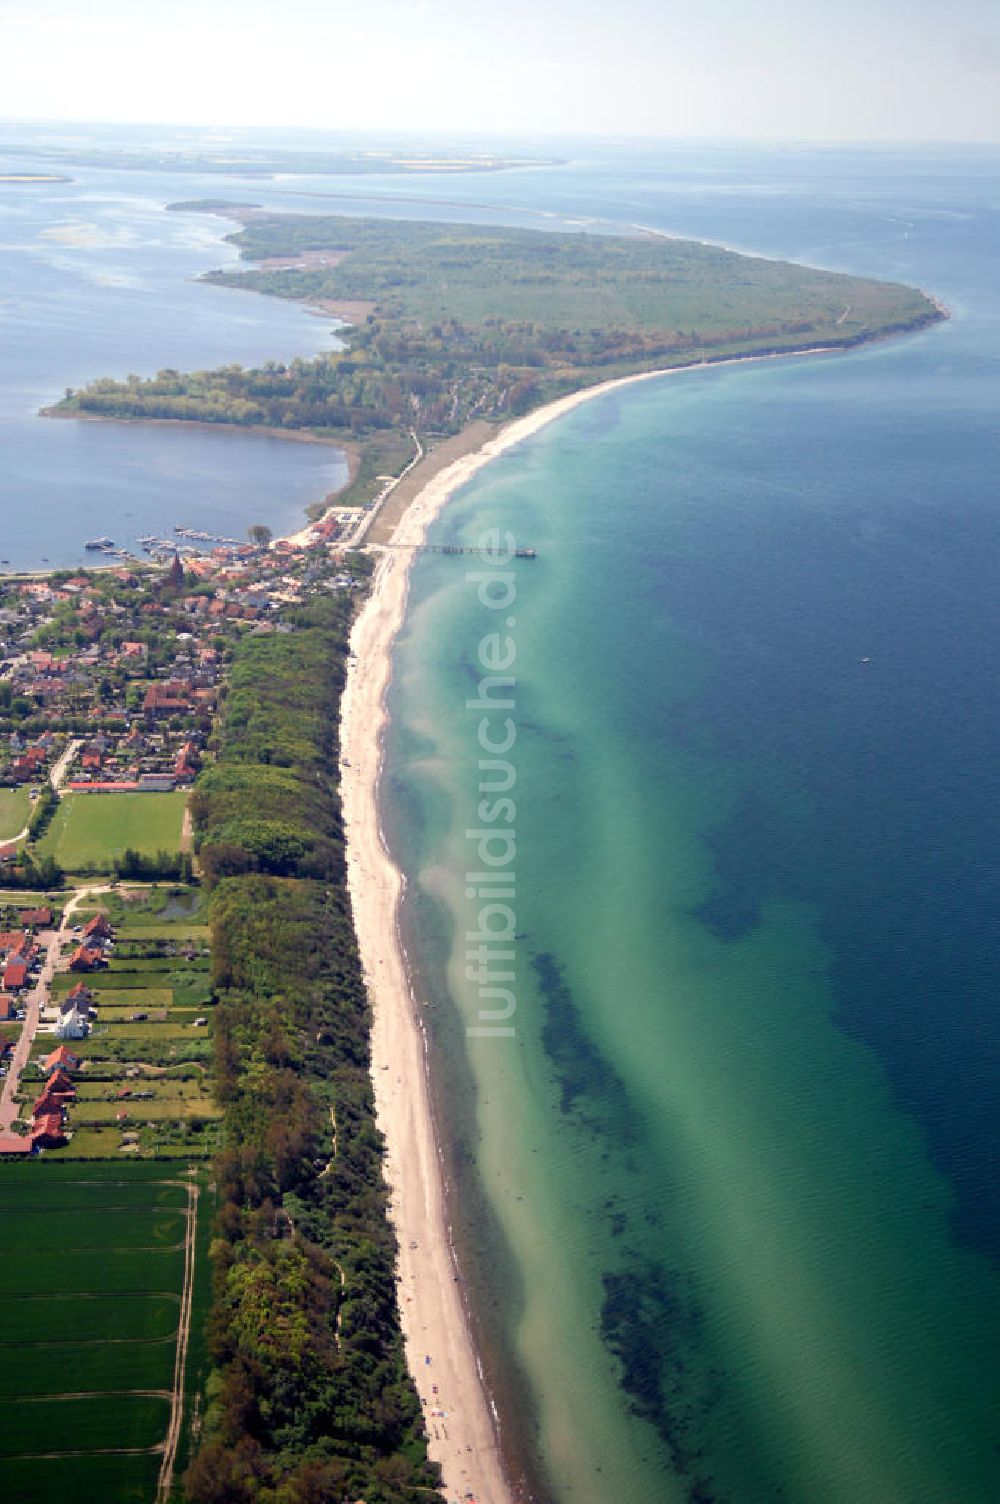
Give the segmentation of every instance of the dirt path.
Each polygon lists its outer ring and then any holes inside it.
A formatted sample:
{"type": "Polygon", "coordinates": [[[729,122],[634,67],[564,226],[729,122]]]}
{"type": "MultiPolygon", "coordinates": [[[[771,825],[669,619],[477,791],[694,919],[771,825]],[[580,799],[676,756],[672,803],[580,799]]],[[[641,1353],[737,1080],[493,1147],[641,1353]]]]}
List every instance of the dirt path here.
{"type": "Polygon", "coordinates": [[[322,1179],[331,1172],[338,1154],[338,1128],[335,1108],[331,1107],[329,1111],[332,1130],[332,1152],[331,1157],[317,1178],[322,1179]]]}
{"type": "Polygon", "coordinates": [[[122,1396],[131,1396],[169,1399],[171,1395],[169,1390],[160,1389],[138,1388],[134,1389],[107,1391],[90,1391],[62,1392],[43,1395],[22,1394],[18,1396],[19,1401],[43,1404],[52,1401],[62,1401],[86,1399],[116,1399],[122,1396]]]}
{"type": "Polygon", "coordinates": [[[194,1278],[199,1188],[195,1180],[187,1184],[188,1195],[187,1230],[184,1245],[184,1271],[171,1402],[171,1413],[158,1480],[156,1504],[166,1504],[172,1488],[173,1475],[183,1418],[187,1352],[189,1342],[194,1278]]]}
{"type": "Polygon", "coordinates": [[[160,1453],[163,1443],[158,1443],[150,1447],[120,1448],[101,1448],[82,1450],[56,1451],[44,1453],[31,1453],[5,1458],[6,1461],[44,1460],[77,1457],[137,1455],[150,1455],[160,1453]]]}

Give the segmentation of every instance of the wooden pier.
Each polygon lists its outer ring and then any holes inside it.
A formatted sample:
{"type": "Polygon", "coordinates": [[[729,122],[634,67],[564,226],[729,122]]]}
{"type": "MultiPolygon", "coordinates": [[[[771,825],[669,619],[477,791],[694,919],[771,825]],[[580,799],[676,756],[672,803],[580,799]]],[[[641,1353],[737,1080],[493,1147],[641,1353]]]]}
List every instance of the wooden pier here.
{"type": "MultiPolygon", "coordinates": [[[[390,548],[407,549],[417,552],[425,552],[449,555],[472,555],[496,560],[498,556],[497,551],[471,546],[452,545],[414,544],[387,542],[379,546],[390,548]]],[[[522,559],[537,559],[537,551],[532,548],[518,548],[513,551],[511,557],[522,559]]]]}

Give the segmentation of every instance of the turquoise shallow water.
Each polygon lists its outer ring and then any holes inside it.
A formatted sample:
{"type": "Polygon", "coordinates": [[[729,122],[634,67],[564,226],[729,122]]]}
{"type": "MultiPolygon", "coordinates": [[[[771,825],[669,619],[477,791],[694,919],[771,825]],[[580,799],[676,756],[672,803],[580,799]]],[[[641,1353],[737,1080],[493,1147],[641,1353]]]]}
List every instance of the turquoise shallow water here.
{"type": "MultiPolygon", "coordinates": [[[[925,284],[968,300],[955,323],[924,336],[847,356],[687,373],[594,401],[492,464],[455,500],[435,528],[438,541],[474,540],[487,525],[508,527],[540,557],[515,564],[517,598],[502,614],[483,607],[461,563],[427,557],[415,566],[408,626],[398,648],[385,802],[392,842],[411,878],[405,925],[436,1045],[438,1101],[452,1144],[458,1242],[508,1428],[539,1497],[849,1504],[984,1504],[1000,1495],[997,1424],[998,1278],[996,937],[997,371],[995,307],[980,279],[996,224],[971,203],[943,255],[937,218],[912,254],[925,284]],[[467,1037],[482,1004],[465,958],[485,900],[466,891],[479,794],[476,643],[498,626],[514,645],[516,854],[514,1036],[467,1037]]],[[[801,235],[818,208],[799,202],[801,235]]],[[[878,260],[877,235],[857,261],[878,260]]]]}

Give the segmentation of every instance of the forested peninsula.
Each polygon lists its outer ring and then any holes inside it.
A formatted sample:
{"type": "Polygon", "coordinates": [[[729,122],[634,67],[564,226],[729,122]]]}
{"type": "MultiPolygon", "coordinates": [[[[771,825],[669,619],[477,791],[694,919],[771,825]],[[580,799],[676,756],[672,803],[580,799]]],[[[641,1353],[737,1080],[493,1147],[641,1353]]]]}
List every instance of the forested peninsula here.
{"type": "Polygon", "coordinates": [[[212,272],[205,280],[305,302],[346,320],[346,349],[250,369],[235,365],[189,373],[165,368],[153,378],[101,379],[68,394],[51,412],[121,419],[182,420],[296,431],[358,446],[362,459],[347,500],[365,503],[375,494],[378,475],[398,473],[413,453],[414,434],[426,448],[478,418],[501,423],[561,396],[616,377],[710,361],[819,349],[840,349],[932,324],[945,315],[934,301],[913,288],[734,253],[718,247],[645,232],[627,236],[328,216],[276,215],[214,199],[177,204],[173,208],[226,214],[243,224],[230,238],[253,268],[212,272]]]}

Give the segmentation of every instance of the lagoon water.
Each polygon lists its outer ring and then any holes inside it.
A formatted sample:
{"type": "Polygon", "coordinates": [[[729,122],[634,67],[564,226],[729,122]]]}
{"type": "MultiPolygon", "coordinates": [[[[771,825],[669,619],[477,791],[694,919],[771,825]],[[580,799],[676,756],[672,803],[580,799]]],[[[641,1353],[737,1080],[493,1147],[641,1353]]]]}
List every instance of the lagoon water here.
{"type": "Polygon", "coordinates": [[[508,1440],[540,1498],[561,1503],[992,1504],[1000,1494],[997,1362],[1000,1334],[998,782],[1000,296],[994,283],[1000,228],[996,153],[569,147],[566,167],[460,179],[241,182],[87,170],[58,190],[2,190],[13,268],[0,308],[4,551],[25,564],[133,514],[210,525],[213,507],[232,510],[226,532],[289,515],[329,487],[328,453],[250,437],[33,420],[32,409],[92,375],[310,353],[328,338],[324,324],[289,306],[184,281],[225,258],[222,221],[161,214],[163,202],[211,193],[304,210],[543,222],[642,223],[747,249],[922,284],[952,307],[953,321],[920,336],[854,353],[683,373],[593,401],[489,466],[435,525],[438,541],[475,539],[486,525],[507,526],[540,557],[518,563],[508,631],[516,646],[516,1034],[468,1039],[480,1005],[462,953],[482,905],[465,897],[477,798],[476,643],[498,624],[455,559],[420,559],[397,661],[383,806],[392,844],[410,879],[404,926],[434,1047],[436,1093],[450,1148],[456,1240],[508,1440]]]}
{"type": "MultiPolygon", "coordinates": [[[[176,523],[244,539],[248,526],[261,521],[280,531],[303,525],[305,507],[342,483],[347,468],[341,451],[326,446],[298,444],[238,433],[43,419],[37,411],[96,376],[150,374],[163,367],[188,369],[308,355],[332,344],[330,321],[319,320],[298,306],[195,283],[198,274],[236,259],[221,237],[234,226],[218,218],[163,213],[164,203],[192,194],[187,179],[89,171],[67,185],[0,185],[0,251],[5,269],[0,304],[0,554],[16,569],[94,562],[83,544],[97,532],[138,553],[136,538],[148,532],[170,535],[176,523]]],[[[0,151],[0,171],[25,166],[0,151]]]]}

